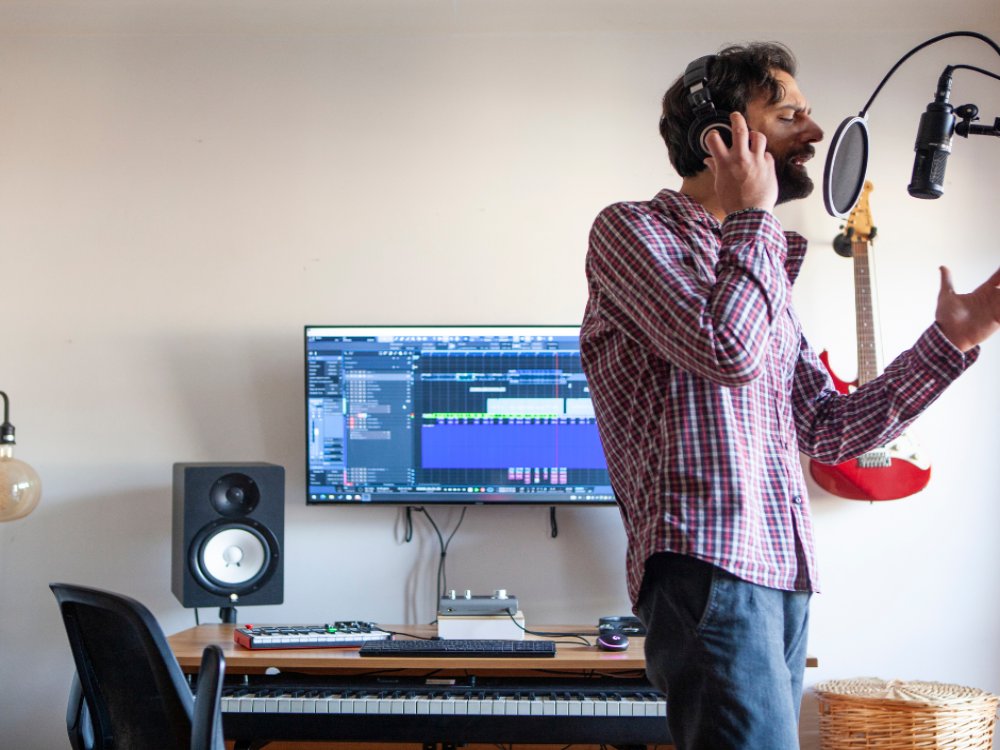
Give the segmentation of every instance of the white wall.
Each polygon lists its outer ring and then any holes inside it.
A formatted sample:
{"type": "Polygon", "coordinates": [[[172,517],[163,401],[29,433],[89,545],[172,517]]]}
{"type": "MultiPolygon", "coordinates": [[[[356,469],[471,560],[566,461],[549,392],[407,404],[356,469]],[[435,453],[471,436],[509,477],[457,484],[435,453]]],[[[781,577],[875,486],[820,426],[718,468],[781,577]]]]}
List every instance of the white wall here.
{"type": "MultiPolygon", "coordinates": [[[[470,31],[314,29],[128,27],[68,28],[51,17],[32,25],[30,3],[0,15],[0,279],[4,321],[0,335],[0,387],[10,394],[19,452],[44,478],[44,502],[33,515],[0,529],[0,743],[22,749],[64,747],[63,714],[71,661],[48,581],[76,581],[125,592],[147,603],[170,633],[194,623],[169,591],[171,466],[174,461],[267,460],[287,467],[285,605],[241,609],[241,620],[299,621],[367,618],[390,622],[425,622],[432,618],[436,539],[420,516],[414,543],[404,543],[397,510],[305,507],[301,327],[308,323],[558,323],[579,321],[586,295],[582,266],[590,220],[609,201],[650,196],[662,186],[677,186],[656,133],[659,96],[689,59],[743,38],[781,38],[801,57],[800,83],[826,131],[859,109],[890,64],[919,40],[966,23],[902,32],[800,31],[801,23],[701,33],[663,23],[631,32],[574,27],[537,32],[509,23],[470,31]]],[[[814,601],[811,651],[821,660],[806,681],[865,675],[954,681],[1000,692],[1000,544],[998,401],[1000,341],[993,341],[974,368],[921,419],[916,430],[935,467],[931,486],[917,497],[879,506],[813,495],[824,590],[814,601]]],[[[991,138],[956,143],[941,201],[920,203],[905,195],[916,123],[944,64],[964,61],[998,69],[996,57],[981,45],[959,40],[926,51],[900,72],[872,108],[874,194],[885,349],[895,354],[932,321],[939,263],[948,262],[963,290],[982,282],[998,264],[995,190],[1000,150],[991,138]]],[[[520,595],[529,623],[594,622],[599,615],[628,613],[623,572],[625,541],[616,510],[560,510],[558,539],[549,539],[547,509],[472,508],[449,550],[449,586],[483,592],[502,586],[520,595]]],[[[830,349],[842,374],[854,371],[852,271],[829,247],[840,224],[824,214],[818,194],[779,212],[813,241],[795,301],[815,347],[830,349]]],[[[997,83],[959,73],[954,100],[978,102],[987,120],[1000,114],[997,83]]],[[[813,706],[805,706],[804,747],[818,747],[813,706]]],[[[459,511],[441,511],[434,518],[451,529],[459,511]]],[[[811,169],[819,177],[824,148],[811,169]]]]}

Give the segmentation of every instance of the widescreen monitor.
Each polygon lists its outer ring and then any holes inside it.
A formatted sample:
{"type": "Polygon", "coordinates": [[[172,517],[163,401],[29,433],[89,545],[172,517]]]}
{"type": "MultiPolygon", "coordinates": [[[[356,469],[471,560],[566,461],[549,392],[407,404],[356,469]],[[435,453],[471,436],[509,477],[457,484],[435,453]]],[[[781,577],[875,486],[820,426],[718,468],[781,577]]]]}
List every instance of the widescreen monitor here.
{"type": "Polygon", "coordinates": [[[581,367],[578,326],[307,326],[305,330],[307,497],[308,504],[402,504],[406,505],[461,504],[584,505],[614,503],[587,382],[581,367]]]}

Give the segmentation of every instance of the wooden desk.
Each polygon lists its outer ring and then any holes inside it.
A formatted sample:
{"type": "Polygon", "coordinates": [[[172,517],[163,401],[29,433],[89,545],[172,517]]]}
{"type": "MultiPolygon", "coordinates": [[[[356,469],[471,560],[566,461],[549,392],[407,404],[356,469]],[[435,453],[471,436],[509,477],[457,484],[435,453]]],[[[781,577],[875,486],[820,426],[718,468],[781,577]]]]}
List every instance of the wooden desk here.
{"type": "MultiPolygon", "coordinates": [[[[477,658],[473,661],[467,658],[360,657],[357,649],[247,649],[233,643],[233,625],[211,624],[198,626],[169,636],[168,641],[184,672],[197,673],[204,647],[210,644],[218,644],[223,648],[227,674],[259,674],[272,667],[287,671],[309,674],[347,674],[371,671],[375,668],[424,671],[458,670],[464,673],[474,664],[476,674],[498,670],[502,672],[534,670],[569,672],[599,671],[613,673],[644,672],[643,637],[631,637],[629,650],[622,652],[604,652],[569,638],[545,638],[558,641],[556,657],[520,658],[477,658]]],[[[572,625],[536,626],[539,631],[584,633],[592,645],[597,632],[596,627],[572,625]]],[[[430,637],[436,634],[436,627],[423,625],[382,625],[390,630],[409,633],[422,637],[430,637]]],[[[528,639],[540,639],[529,635],[528,639]]]]}
{"type": "MultiPolygon", "coordinates": [[[[648,698],[660,699],[644,679],[643,638],[633,637],[626,652],[604,652],[567,638],[551,638],[558,642],[556,657],[502,658],[432,658],[360,657],[356,649],[294,649],[248,650],[233,643],[233,625],[212,624],[195,627],[170,636],[168,641],[185,673],[196,673],[205,645],[219,644],[225,653],[227,683],[246,683],[248,689],[279,685],[307,691],[334,685],[365,685],[377,681],[388,690],[451,679],[457,691],[504,689],[525,694],[575,690],[578,685],[611,693],[611,700],[620,701],[614,691],[644,690],[648,698]]],[[[224,729],[227,739],[237,740],[236,747],[259,747],[262,740],[379,742],[383,744],[404,742],[449,748],[465,743],[604,743],[631,748],[670,743],[665,718],[653,716],[431,716],[248,714],[224,713],[224,729]]],[[[591,644],[598,630],[590,626],[537,626],[543,631],[588,633],[591,644]]],[[[428,626],[385,626],[391,629],[430,637],[436,630],[428,626]]],[[[612,707],[617,714],[625,705],[612,707]]]]}

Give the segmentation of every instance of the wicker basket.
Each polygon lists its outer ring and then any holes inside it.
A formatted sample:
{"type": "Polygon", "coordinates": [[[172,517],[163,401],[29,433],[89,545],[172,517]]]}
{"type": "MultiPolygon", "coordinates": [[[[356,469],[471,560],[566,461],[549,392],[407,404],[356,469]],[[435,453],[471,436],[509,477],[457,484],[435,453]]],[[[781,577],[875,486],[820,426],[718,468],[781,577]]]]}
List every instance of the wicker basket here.
{"type": "Polygon", "coordinates": [[[991,750],[999,698],[978,689],[933,682],[864,679],[826,681],[814,687],[819,701],[821,750],[991,750]]]}

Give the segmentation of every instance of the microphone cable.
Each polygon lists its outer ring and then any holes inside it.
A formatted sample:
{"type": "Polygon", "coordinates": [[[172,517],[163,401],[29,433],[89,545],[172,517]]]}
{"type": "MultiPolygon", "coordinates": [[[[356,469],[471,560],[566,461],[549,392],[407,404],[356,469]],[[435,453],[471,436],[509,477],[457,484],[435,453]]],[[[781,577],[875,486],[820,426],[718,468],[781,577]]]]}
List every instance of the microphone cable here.
{"type": "MultiPolygon", "coordinates": [[[[919,51],[945,39],[959,37],[969,37],[977,39],[991,46],[1000,56],[1000,46],[990,38],[980,33],[971,31],[955,31],[942,34],[929,39],[910,50],[893,66],[878,85],[858,115],[864,117],[883,87],[902,64],[919,51]]],[[[996,78],[1000,78],[994,74],[972,66],[949,66],[952,70],[960,67],[981,72],[996,78]]]]}

